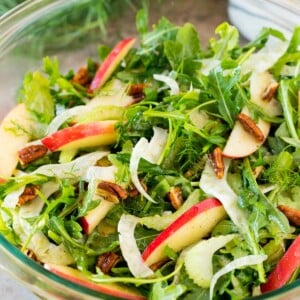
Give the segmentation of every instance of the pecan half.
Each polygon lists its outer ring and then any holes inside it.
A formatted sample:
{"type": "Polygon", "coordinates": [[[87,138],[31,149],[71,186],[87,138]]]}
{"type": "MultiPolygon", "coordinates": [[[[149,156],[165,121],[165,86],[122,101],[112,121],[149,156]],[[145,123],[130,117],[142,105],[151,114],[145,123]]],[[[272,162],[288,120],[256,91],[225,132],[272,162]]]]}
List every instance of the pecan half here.
{"type": "Polygon", "coordinates": [[[18,155],[20,163],[24,166],[28,164],[37,159],[41,158],[46,155],[46,154],[48,150],[44,145],[31,145],[29,146],[24,148],[18,151],[18,155]]]}
{"type": "Polygon", "coordinates": [[[36,198],[37,196],[37,190],[41,189],[40,188],[40,186],[36,185],[29,185],[31,186],[26,186],[23,193],[19,196],[19,199],[17,205],[20,206],[21,206],[30,201],[36,198]]]}
{"type": "Polygon", "coordinates": [[[269,84],[264,91],[262,95],[262,99],[267,101],[271,101],[277,91],[279,86],[278,82],[274,81],[270,82],[269,84]]]}
{"type": "MultiPolygon", "coordinates": [[[[135,197],[139,195],[139,191],[137,189],[134,185],[130,186],[129,185],[128,194],[130,198],[135,197]]],[[[147,191],[147,187],[145,183],[141,180],[140,182],[144,190],[147,191]]]]}
{"type": "Polygon", "coordinates": [[[161,260],[151,265],[150,268],[151,270],[155,271],[165,264],[168,260],[169,259],[164,259],[162,260],[161,260]]]}
{"type": "Polygon", "coordinates": [[[300,210],[295,209],[287,206],[285,205],[278,205],[278,209],[285,215],[290,222],[291,223],[296,226],[300,226],[300,210]]]}
{"type": "Polygon", "coordinates": [[[264,141],[265,137],[262,131],[261,130],[251,118],[247,115],[243,113],[239,113],[241,114],[238,114],[237,118],[244,129],[246,131],[254,137],[257,141],[262,142],[264,141]]]}
{"type": "Polygon", "coordinates": [[[128,193],[127,192],[124,188],[117,184],[112,182],[106,181],[102,181],[98,184],[97,189],[97,195],[101,196],[106,200],[114,203],[118,203],[119,201],[119,199],[124,200],[128,197],[128,193]]]}
{"type": "Polygon", "coordinates": [[[77,72],[72,79],[72,82],[80,85],[85,86],[89,85],[89,84],[91,80],[88,70],[86,66],[82,66],[77,72]]]}
{"type": "Polygon", "coordinates": [[[23,253],[30,258],[37,262],[39,262],[34,252],[31,250],[27,248],[28,249],[25,249],[23,253]]]}
{"type": "Polygon", "coordinates": [[[177,186],[172,186],[174,187],[171,187],[169,194],[168,192],[168,197],[172,205],[176,210],[180,208],[183,203],[183,199],[182,192],[181,188],[177,186]]]}
{"type": "Polygon", "coordinates": [[[220,148],[221,147],[216,147],[213,151],[213,152],[208,155],[211,165],[218,179],[222,179],[224,175],[224,168],[225,168],[223,160],[222,152],[220,148]]]}
{"type": "Polygon", "coordinates": [[[146,84],[142,83],[138,83],[134,84],[131,84],[128,91],[128,95],[133,97],[135,103],[139,102],[145,98],[145,94],[144,94],[143,90],[146,86],[146,84]]]}
{"type": "Polygon", "coordinates": [[[115,265],[120,261],[121,257],[116,254],[112,252],[110,252],[100,255],[97,261],[97,267],[99,267],[104,274],[108,274],[115,265]]]}

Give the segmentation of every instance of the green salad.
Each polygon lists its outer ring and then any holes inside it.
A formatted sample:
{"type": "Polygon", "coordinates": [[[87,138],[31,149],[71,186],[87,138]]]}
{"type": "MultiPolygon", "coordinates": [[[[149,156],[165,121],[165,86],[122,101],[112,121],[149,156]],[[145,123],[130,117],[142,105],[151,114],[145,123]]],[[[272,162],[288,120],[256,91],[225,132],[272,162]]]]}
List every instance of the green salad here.
{"type": "Polygon", "coordinates": [[[300,26],[287,38],[278,30],[264,27],[254,40],[241,46],[238,29],[227,23],[220,24],[206,47],[202,46],[199,34],[193,24],[175,25],[163,17],[149,30],[147,12],[141,9],[136,16],[137,36],[123,39],[112,48],[105,45],[99,46],[99,59],[88,59],[82,68],[61,74],[58,58],[45,57],[42,70],[27,73],[19,97],[19,103],[3,120],[0,129],[0,232],[7,240],[48,270],[75,283],[111,296],[127,299],[241,299],[270,292],[297,280],[300,263],[300,198],[300,26]]]}

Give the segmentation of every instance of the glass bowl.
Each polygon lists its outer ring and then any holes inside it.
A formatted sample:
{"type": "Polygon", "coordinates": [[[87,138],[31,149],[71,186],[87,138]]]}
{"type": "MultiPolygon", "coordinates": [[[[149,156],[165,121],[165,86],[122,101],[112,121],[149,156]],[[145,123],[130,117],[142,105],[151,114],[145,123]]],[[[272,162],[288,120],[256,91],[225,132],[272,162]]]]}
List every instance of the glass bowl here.
{"type": "Polygon", "coordinates": [[[240,1],[238,0],[228,0],[228,12],[230,21],[233,23],[248,40],[252,40],[262,27],[270,27],[278,29],[283,32],[286,36],[290,36],[295,26],[299,24],[300,4],[300,0],[255,0],[257,1],[249,0],[240,1]]]}
{"type": "MultiPolygon", "coordinates": [[[[16,103],[19,89],[26,72],[30,70],[40,69],[42,64],[42,58],[46,56],[57,56],[61,63],[60,67],[63,72],[73,69],[75,70],[86,63],[86,57],[97,57],[97,45],[103,43],[112,45],[123,37],[136,34],[135,27],[135,15],[142,1],[102,0],[28,0],[0,18],[0,121],[16,103]]],[[[115,297],[100,293],[61,278],[45,269],[13,246],[0,235],[0,269],[5,271],[13,278],[29,289],[40,298],[49,299],[118,299],[115,297]]],[[[180,24],[189,21],[198,27],[203,44],[207,42],[209,37],[213,35],[215,27],[220,23],[227,20],[227,1],[223,0],[217,1],[194,0],[176,1],[152,1],[150,8],[150,16],[153,23],[161,16],[165,16],[175,23],[180,24]]],[[[267,295],[251,298],[254,299],[299,299],[300,291],[299,281],[267,295]]]]}

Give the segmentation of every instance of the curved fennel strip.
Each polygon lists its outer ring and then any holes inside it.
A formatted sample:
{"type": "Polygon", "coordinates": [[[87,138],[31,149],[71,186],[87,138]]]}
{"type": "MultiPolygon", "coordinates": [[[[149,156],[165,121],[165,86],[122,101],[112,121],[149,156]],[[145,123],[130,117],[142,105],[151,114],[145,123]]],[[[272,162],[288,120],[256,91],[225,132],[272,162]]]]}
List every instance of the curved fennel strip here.
{"type": "Polygon", "coordinates": [[[213,298],[213,291],[216,284],[219,278],[228,273],[236,269],[248,266],[261,264],[261,263],[267,259],[267,255],[247,255],[249,256],[240,257],[229,263],[223,268],[214,274],[214,275],[211,281],[210,290],[210,295],[209,299],[212,300],[213,298]]]}
{"type": "Polygon", "coordinates": [[[167,142],[168,135],[167,131],[161,128],[153,127],[154,134],[150,142],[145,138],[143,137],[139,140],[133,149],[131,155],[129,168],[132,181],[136,188],[140,193],[142,195],[148,200],[152,202],[156,202],[145,190],[139,180],[138,175],[138,168],[141,157],[142,158],[152,163],[158,163],[163,152],[165,146],[167,142]]]}
{"type": "Polygon", "coordinates": [[[121,251],[123,256],[127,263],[130,271],[134,277],[140,277],[142,278],[151,276],[155,273],[146,265],[137,246],[136,241],[134,235],[135,228],[139,221],[137,217],[131,215],[127,215],[123,214],[120,219],[118,226],[119,238],[121,251]]]}
{"type": "Polygon", "coordinates": [[[175,95],[179,94],[180,90],[179,89],[178,83],[171,77],[166,75],[160,74],[154,74],[153,77],[155,80],[163,82],[170,88],[170,95],[175,95]]]}
{"type": "Polygon", "coordinates": [[[198,285],[204,288],[209,288],[211,281],[213,277],[213,268],[212,257],[216,251],[222,248],[236,236],[236,234],[230,234],[228,235],[223,235],[215,237],[210,238],[206,240],[202,240],[183,251],[183,258],[186,270],[190,278],[198,285]]]}
{"type": "MultiPolygon", "coordinates": [[[[84,177],[89,167],[95,165],[95,163],[110,152],[104,151],[98,151],[87,154],[83,155],[72,161],[67,163],[58,164],[54,164],[44,165],[40,167],[30,174],[38,174],[47,176],[51,177],[66,178],[80,178],[84,177]]],[[[25,176],[27,175],[22,175],[25,176]]]]}
{"type": "Polygon", "coordinates": [[[63,265],[67,265],[73,263],[74,261],[73,257],[69,253],[63,244],[56,245],[50,242],[48,238],[46,237],[42,231],[37,231],[39,232],[32,233],[33,228],[31,224],[25,219],[20,216],[15,216],[14,218],[13,227],[15,231],[21,239],[23,243],[26,243],[30,237],[30,241],[26,247],[34,252],[38,260],[44,263],[54,263],[63,265]]]}
{"type": "Polygon", "coordinates": [[[224,175],[222,179],[218,179],[215,174],[208,159],[207,161],[201,177],[199,184],[200,188],[207,194],[215,197],[221,201],[227,213],[235,225],[243,231],[247,230],[248,224],[246,215],[238,205],[237,201],[238,197],[237,196],[228,184],[226,179],[228,170],[230,165],[231,161],[230,159],[224,159],[225,170],[224,171],[224,175]]]}

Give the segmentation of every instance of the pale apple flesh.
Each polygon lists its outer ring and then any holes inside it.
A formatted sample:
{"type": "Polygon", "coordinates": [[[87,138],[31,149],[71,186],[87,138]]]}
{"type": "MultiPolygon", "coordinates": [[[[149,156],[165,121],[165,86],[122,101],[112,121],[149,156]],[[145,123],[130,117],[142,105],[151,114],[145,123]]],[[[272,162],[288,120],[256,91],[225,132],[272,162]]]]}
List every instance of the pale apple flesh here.
{"type": "MultiPolygon", "coordinates": [[[[252,135],[245,130],[240,123],[237,121],[222,152],[223,156],[230,158],[239,158],[248,156],[255,152],[265,141],[259,141],[252,135]]],[[[261,119],[259,119],[257,124],[266,139],[268,135],[272,124],[261,119]]],[[[250,114],[246,106],[241,112],[249,116],[250,114]]]]}
{"type": "Polygon", "coordinates": [[[55,132],[45,137],[40,142],[51,151],[69,150],[74,149],[79,149],[91,147],[111,145],[116,141],[117,137],[117,132],[115,126],[117,121],[113,120],[106,120],[108,121],[103,121],[80,124],[70,127],[65,128],[55,132]]]}
{"type": "Polygon", "coordinates": [[[11,110],[4,119],[0,127],[0,139],[1,143],[0,152],[0,178],[7,178],[11,176],[15,170],[18,163],[18,151],[23,148],[24,148],[31,138],[30,133],[34,130],[35,124],[31,118],[31,114],[26,108],[24,104],[19,104],[11,110]]]}
{"type": "Polygon", "coordinates": [[[101,200],[101,201],[97,207],[91,210],[84,216],[80,218],[80,223],[85,234],[90,234],[96,227],[106,215],[110,209],[112,209],[115,204],[111,202],[105,200],[101,200]]]}
{"type": "MultiPolygon", "coordinates": [[[[229,137],[225,146],[222,153],[225,157],[232,158],[239,158],[248,156],[255,152],[264,142],[268,135],[271,127],[270,123],[261,119],[259,119],[256,125],[260,129],[263,134],[265,138],[263,141],[259,141],[252,135],[245,130],[242,126],[239,121],[236,122],[229,137]]],[[[273,79],[271,74],[267,72],[261,73],[253,73],[250,80],[250,91],[251,101],[262,109],[266,113],[271,116],[276,116],[281,114],[281,109],[279,104],[277,100],[273,99],[270,101],[263,100],[262,97],[263,94],[268,85],[273,79]]],[[[250,113],[247,107],[242,108],[242,112],[251,118],[250,113]]]]}
{"type": "Polygon", "coordinates": [[[115,283],[97,283],[92,281],[82,272],[76,269],[66,266],[59,265],[53,264],[44,264],[44,268],[57,275],[76,284],[80,285],[98,292],[102,293],[123,299],[136,300],[145,300],[146,298],[142,295],[136,289],[128,287],[124,285],[115,283]]]}
{"type": "Polygon", "coordinates": [[[208,235],[211,231],[220,221],[226,217],[226,213],[220,201],[214,198],[208,198],[190,208],[172,223],[153,240],[143,252],[142,257],[146,264],[150,266],[165,259],[164,249],[167,246],[177,252],[208,235]]]}
{"type": "Polygon", "coordinates": [[[122,60],[128,53],[129,51],[132,47],[135,41],[135,38],[128,38],[121,40],[112,50],[100,66],[96,72],[96,73],[90,85],[89,90],[91,93],[100,88],[109,78],[118,66],[122,60]]]}

